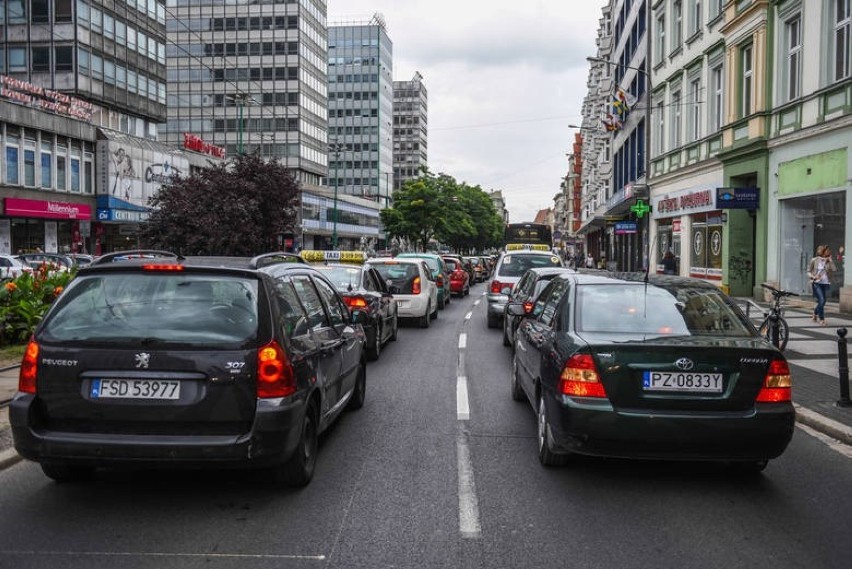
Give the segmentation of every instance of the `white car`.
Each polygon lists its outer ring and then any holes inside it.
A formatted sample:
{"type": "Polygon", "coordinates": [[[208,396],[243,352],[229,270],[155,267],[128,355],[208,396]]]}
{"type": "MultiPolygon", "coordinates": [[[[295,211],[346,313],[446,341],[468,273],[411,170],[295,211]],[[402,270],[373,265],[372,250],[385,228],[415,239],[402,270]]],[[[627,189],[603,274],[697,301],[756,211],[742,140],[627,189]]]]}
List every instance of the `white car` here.
{"type": "Polygon", "coordinates": [[[5,279],[13,279],[18,277],[24,273],[32,273],[33,269],[28,265],[13,256],[3,254],[5,255],[0,255],[0,278],[5,279]]]}
{"type": "Polygon", "coordinates": [[[387,283],[390,291],[397,303],[399,318],[417,318],[421,327],[426,328],[430,326],[430,321],[438,317],[438,298],[437,285],[433,279],[432,272],[422,259],[414,259],[383,258],[369,261],[369,265],[375,268],[387,283]]]}

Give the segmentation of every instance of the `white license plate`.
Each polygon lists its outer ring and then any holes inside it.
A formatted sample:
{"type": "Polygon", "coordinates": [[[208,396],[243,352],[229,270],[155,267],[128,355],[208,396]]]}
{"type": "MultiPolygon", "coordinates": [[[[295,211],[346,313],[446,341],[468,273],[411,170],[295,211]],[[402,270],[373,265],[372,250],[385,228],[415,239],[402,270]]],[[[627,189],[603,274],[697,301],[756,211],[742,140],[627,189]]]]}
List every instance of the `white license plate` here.
{"type": "Polygon", "coordinates": [[[657,391],[700,392],[721,393],[723,388],[723,377],[721,373],[663,372],[644,371],[643,376],[643,389],[657,391]]]}
{"type": "Polygon", "coordinates": [[[180,395],[180,382],[176,380],[153,380],[131,379],[94,379],[91,384],[90,394],[93,399],[107,398],[132,399],[177,400],[180,395]]]}

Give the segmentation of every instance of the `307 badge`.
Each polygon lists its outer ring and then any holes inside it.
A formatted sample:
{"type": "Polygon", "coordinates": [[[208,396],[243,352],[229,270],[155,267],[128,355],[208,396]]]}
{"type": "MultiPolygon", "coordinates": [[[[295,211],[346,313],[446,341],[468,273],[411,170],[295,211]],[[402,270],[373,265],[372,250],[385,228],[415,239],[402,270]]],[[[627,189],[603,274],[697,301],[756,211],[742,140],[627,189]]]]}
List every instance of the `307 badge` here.
{"type": "Polygon", "coordinates": [[[239,374],[243,369],[245,365],[245,361],[230,361],[225,363],[225,368],[229,370],[231,374],[239,374]]]}

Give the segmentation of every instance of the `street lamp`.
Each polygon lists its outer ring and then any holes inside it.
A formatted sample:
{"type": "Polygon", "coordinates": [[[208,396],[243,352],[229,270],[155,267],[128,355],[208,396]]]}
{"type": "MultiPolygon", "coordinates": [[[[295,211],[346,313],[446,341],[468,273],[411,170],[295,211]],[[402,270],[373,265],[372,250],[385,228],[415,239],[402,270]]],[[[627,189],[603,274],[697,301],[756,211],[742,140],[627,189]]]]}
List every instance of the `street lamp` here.
{"type": "Polygon", "coordinates": [[[239,135],[238,142],[238,154],[243,155],[243,132],[244,128],[243,121],[244,106],[247,104],[260,104],[254,97],[249,94],[244,92],[231,95],[226,95],[225,99],[238,105],[239,105],[238,131],[239,135]]]}
{"type": "Polygon", "coordinates": [[[329,152],[333,153],[335,159],[334,170],[334,199],[333,204],[334,210],[333,223],[332,246],[333,250],[338,250],[338,236],[337,232],[338,214],[338,185],[337,171],[339,155],[346,149],[346,145],[338,142],[333,142],[328,145],[329,152]]]}

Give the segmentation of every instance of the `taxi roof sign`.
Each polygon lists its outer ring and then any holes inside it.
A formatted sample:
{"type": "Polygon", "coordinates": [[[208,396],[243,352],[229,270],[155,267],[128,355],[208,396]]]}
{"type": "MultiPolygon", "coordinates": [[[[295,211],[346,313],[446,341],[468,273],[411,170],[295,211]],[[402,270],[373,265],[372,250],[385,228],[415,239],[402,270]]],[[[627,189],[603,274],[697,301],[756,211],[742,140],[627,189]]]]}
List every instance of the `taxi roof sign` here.
{"type": "Polygon", "coordinates": [[[305,261],[314,263],[323,262],[335,262],[359,264],[363,264],[366,260],[366,254],[361,251],[331,251],[309,250],[304,250],[299,254],[305,261]]]}
{"type": "Polygon", "coordinates": [[[506,251],[519,251],[524,250],[541,251],[545,251],[550,252],[551,248],[544,244],[517,243],[506,244],[506,251]]]}

